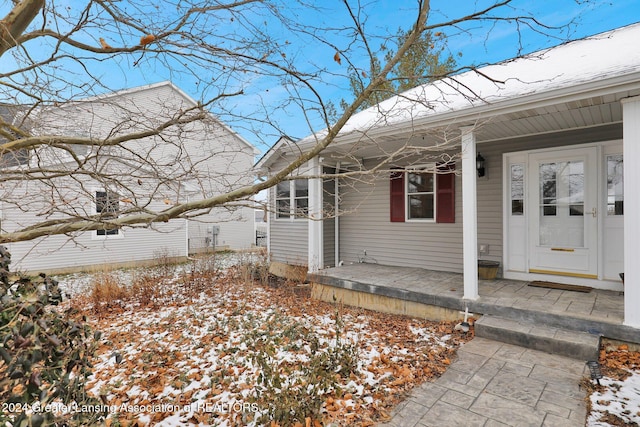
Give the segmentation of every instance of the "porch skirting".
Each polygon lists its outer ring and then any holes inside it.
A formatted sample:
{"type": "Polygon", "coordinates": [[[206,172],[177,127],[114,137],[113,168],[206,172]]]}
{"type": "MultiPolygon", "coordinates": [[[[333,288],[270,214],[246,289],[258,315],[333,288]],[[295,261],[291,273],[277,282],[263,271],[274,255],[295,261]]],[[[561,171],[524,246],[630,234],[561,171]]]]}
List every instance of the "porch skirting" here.
{"type": "Polygon", "coordinates": [[[386,313],[404,315],[417,318],[438,321],[451,321],[462,320],[463,316],[462,312],[450,308],[422,303],[398,298],[348,289],[340,288],[329,285],[325,285],[318,283],[312,283],[312,298],[327,302],[334,302],[347,305],[386,313]]]}
{"type": "Polygon", "coordinates": [[[307,275],[307,281],[312,284],[312,296],[324,301],[341,303],[378,311],[405,315],[437,321],[462,319],[465,308],[477,318],[483,315],[497,316],[515,321],[585,333],[611,339],[640,344],[640,330],[623,324],[624,296],[619,292],[595,289],[589,293],[585,293],[528,286],[528,281],[504,280],[479,280],[479,299],[471,300],[463,298],[463,278],[461,274],[375,264],[355,264],[347,266],[326,269],[316,273],[307,275]]]}

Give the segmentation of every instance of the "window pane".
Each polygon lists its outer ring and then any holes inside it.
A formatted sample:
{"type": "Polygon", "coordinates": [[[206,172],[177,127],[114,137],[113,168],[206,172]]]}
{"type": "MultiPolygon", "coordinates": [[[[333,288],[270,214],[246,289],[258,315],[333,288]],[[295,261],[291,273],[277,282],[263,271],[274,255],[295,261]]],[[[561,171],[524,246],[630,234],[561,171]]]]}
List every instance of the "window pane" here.
{"type": "Polygon", "coordinates": [[[515,164],[511,166],[511,215],[524,215],[524,164],[515,164]]]}
{"type": "Polygon", "coordinates": [[[542,211],[542,216],[555,216],[557,212],[555,204],[556,204],[556,184],[557,186],[556,177],[556,169],[557,165],[554,163],[548,163],[546,164],[541,164],[539,168],[540,182],[540,203],[542,211]]]}
{"type": "Polygon", "coordinates": [[[408,193],[412,193],[433,192],[434,184],[434,174],[430,173],[408,173],[408,193]]]}
{"type": "Polygon", "coordinates": [[[524,213],[524,205],[523,200],[512,200],[512,202],[511,211],[512,215],[523,215],[524,213]]]}
{"type": "Polygon", "coordinates": [[[277,184],[277,187],[276,198],[289,198],[290,194],[290,182],[288,181],[284,181],[286,182],[281,182],[277,184]]]}
{"type": "Polygon", "coordinates": [[[308,214],[308,199],[306,198],[296,198],[295,201],[295,216],[298,217],[306,217],[308,214]]]}
{"type": "Polygon", "coordinates": [[[584,166],[582,161],[579,162],[568,162],[569,174],[568,178],[569,180],[569,201],[572,203],[584,204],[584,175],[583,168],[584,166]]]}
{"type": "Polygon", "coordinates": [[[584,206],[582,205],[570,205],[570,216],[583,216],[584,212],[584,206]]]}
{"type": "Polygon", "coordinates": [[[105,211],[107,203],[107,193],[105,192],[100,191],[96,192],[96,213],[99,214],[105,211]]]}
{"type": "Polygon", "coordinates": [[[6,153],[0,156],[0,167],[11,167],[20,165],[24,165],[28,164],[29,160],[29,151],[26,149],[20,149],[13,152],[6,153]]]}
{"type": "Polygon", "coordinates": [[[511,182],[511,199],[524,199],[524,186],[523,165],[512,165],[511,182]]]}
{"type": "MultiPolygon", "coordinates": [[[[119,209],[119,199],[118,194],[104,191],[96,191],[95,196],[96,213],[101,215],[105,219],[113,219],[118,217],[119,209]]],[[[112,229],[108,229],[96,230],[96,234],[99,236],[113,235],[117,235],[120,231],[116,228],[112,229]]]]}
{"type": "Polygon", "coordinates": [[[276,203],[276,212],[277,218],[289,218],[290,216],[290,203],[289,199],[284,199],[282,200],[277,200],[276,203]]]}
{"type": "Polygon", "coordinates": [[[294,180],[295,186],[295,197],[307,197],[308,195],[308,181],[309,180],[305,179],[294,180]]]}
{"type": "Polygon", "coordinates": [[[623,155],[612,155],[607,157],[607,215],[623,215],[623,204],[624,200],[623,185],[623,155]]]}
{"type": "MultiPolygon", "coordinates": [[[[100,214],[115,213],[117,214],[119,211],[119,199],[116,193],[109,193],[102,191],[97,191],[96,194],[96,213],[100,214]]],[[[111,216],[117,216],[116,214],[111,216]]]]}
{"type": "Polygon", "coordinates": [[[556,246],[574,248],[584,247],[585,227],[584,211],[585,189],[585,164],[583,160],[573,160],[544,164],[540,164],[540,193],[539,242],[540,246],[556,246]]]}
{"type": "Polygon", "coordinates": [[[409,219],[434,219],[434,198],[433,194],[422,194],[420,195],[412,195],[408,196],[409,208],[409,219]]]}

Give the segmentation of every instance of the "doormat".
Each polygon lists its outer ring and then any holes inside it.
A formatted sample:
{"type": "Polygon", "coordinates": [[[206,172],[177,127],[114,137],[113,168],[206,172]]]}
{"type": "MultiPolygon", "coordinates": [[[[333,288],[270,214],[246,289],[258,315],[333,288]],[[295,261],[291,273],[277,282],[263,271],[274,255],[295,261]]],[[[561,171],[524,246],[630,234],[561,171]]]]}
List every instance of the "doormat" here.
{"type": "Polygon", "coordinates": [[[537,287],[556,289],[563,290],[581,292],[588,293],[592,291],[592,287],[577,285],[565,284],[553,282],[543,281],[533,281],[528,284],[528,286],[537,287]]]}

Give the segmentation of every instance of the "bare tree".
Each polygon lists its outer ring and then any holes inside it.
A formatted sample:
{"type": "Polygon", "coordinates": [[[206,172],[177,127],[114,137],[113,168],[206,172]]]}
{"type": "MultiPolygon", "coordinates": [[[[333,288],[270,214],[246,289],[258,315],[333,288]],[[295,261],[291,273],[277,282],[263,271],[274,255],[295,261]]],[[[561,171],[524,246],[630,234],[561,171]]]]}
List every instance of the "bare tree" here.
{"type": "MultiPolygon", "coordinates": [[[[0,153],[3,157],[0,184],[1,203],[24,211],[37,212],[38,221],[0,233],[0,243],[27,240],[42,236],[148,225],[197,216],[215,207],[231,207],[248,202],[253,195],[274,185],[333,143],[354,113],[376,91],[388,85],[388,77],[411,47],[427,33],[437,35],[465,32],[473,22],[503,23],[543,33],[554,33],[557,29],[543,25],[535,17],[513,8],[510,0],[497,0],[453,18],[431,13],[429,0],[416,1],[397,49],[379,64],[339,115],[327,90],[331,84],[348,88],[349,78],[377,60],[377,46],[395,38],[394,33],[368,27],[368,16],[377,5],[342,1],[343,17],[331,16],[321,6],[273,0],[187,0],[132,1],[87,0],[70,4],[39,0],[23,0],[3,5],[5,17],[0,23],[0,96],[0,153]],[[198,167],[207,159],[223,157],[231,168],[236,154],[209,148],[198,158],[190,157],[185,147],[194,132],[207,132],[213,142],[223,120],[238,129],[257,132],[266,140],[287,130],[275,120],[274,110],[284,111],[291,120],[307,122],[309,133],[325,128],[308,140],[314,143],[263,182],[228,180],[226,170],[210,171],[198,167]],[[145,112],[116,98],[98,96],[126,86],[131,75],[162,68],[173,81],[197,85],[198,104],[181,104],[169,99],[156,100],[155,107],[145,112]],[[98,213],[81,204],[82,198],[96,198],[88,186],[97,182],[106,192],[98,213]],[[127,207],[114,215],[107,202],[113,192],[127,207]],[[321,57],[304,53],[312,45],[321,57]],[[185,197],[185,191],[193,191],[198,197],[185,197]],[[269,90],[280,94],[270,99],[269,90]]],[[[409,140],[388,153],[389,157],[413,154],[409,140]]],[[[448,73],[465,70],[463,66],[448,73]]]]}

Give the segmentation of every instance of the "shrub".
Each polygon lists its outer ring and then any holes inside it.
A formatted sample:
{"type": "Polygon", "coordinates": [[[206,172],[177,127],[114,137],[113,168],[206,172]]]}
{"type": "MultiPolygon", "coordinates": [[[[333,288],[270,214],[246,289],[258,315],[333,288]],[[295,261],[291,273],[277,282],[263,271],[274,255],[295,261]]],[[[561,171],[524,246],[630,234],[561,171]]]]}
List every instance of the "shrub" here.
{"type": "Polygon", "coordinates": [[[269,271],[270,261],[269,254],[265,251],[259,251],[257,252],[239,252],[237,255],[238,263],[235,269],[231,269],[234,273],[236,278],[240,280],[244,283],[250,283],[255,282],[264,286],[269,284],[269,271]]]}
{"type": "Polygon", "coordinates": [[[95,412],[73,411],[74,405],[100,408],[99,402],[87,396],[85,389],[85,381],[90,374],[91,363],[99,333],[94,334],[84,322],[72,320],[72,313],[66,312],[64,316],[51,308],[63,300],[57,282],[43,274],[36,278],[14,276],[9,273],[10,256],[5,247],[0,246],[0,402],[5,403],[10,412],[0,412],[0,424],[9,423],[14,426],[35,426],[55,424],[64,425],[92,425],[102,414],[99,410],[95,412]],[[46,405],[56,405],[71,411],[45,411],[46,405]]]}
{"type": "Polygon", "coordinates": [[[160,290],[161,289],[160,280],[154,274],[143,274],[135,275],[129,292],[131,299],[137,302],[140,306],[156,308],[159,304],[161,295],[160,290]]]}
{"type": "Polygon", "coordinates": [[[322,407],[328,396],[332,394],[341,395],[341,380],[348,378],[357,371],[358,349],[356,345],[341,339],[343,324],[340,314],[336,310],[336,338],[335,345],[323,348],[317,336],[297,323],[283,325],[287,318],[277,315],[273,316],[260,328],[256,328],[253,336],[248,336],[250,344],[257,350],[253,357],[253,362],[260,367],[253,401],[267,410],[258,416],[257,422],[265,424],[273,422],[279,425],[291,425],[298,423],[304,425],[307,419],[320,420],[322,407]],[[309,343],[309,360],[302,363],[277,363],[276,352],[287,348],[284,343],[295,343],[300,339],[309,343]]]}
{"type": "Polygon", "coordinates": [[[122,308],[125,302],[129,300],[131,295],[131,291],[121,284],[115,275],[109,272],[102,272],[95,275],[91,283],[89,297],[94,313],[100,316],[107,312],[122,308]]]}
{"type": "Polygon", "coordinates": [[[160,278],[171,278],[175,274],[176,268],[175,255],[170,252],[168,248],[162,248],[157,250],[153,254],[153,262],[156,270],[160,278]]]}

